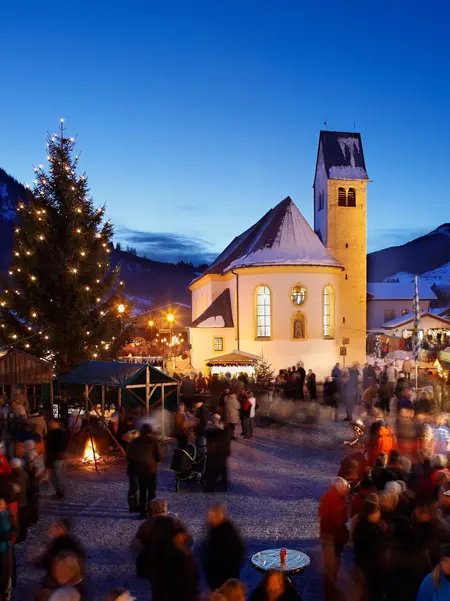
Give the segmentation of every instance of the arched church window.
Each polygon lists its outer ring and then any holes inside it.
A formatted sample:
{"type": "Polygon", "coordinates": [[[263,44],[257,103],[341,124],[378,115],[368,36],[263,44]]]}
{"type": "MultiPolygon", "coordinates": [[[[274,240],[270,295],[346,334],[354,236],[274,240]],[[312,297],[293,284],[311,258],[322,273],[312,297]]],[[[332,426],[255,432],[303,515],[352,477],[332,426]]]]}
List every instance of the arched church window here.
{"type": "Polygon", "coordinates": [[[304,304],[306,300],[306,288],[301,285],[297,285],[293,287],[291,294],[291,300],[294,306],[300,306],[304,304]]]}
{"type": "Polygon", "coordinates": [[[339,187],[338,190],[338,206],[347,206],[347,195],[346,191],[343,187],[339,187]]]}
{"type": "Polygon", "coordinates": [[[256,334],[257,338],[271,338],[271,295],[270,290],[267,286],[263,285],[257,288],[256,293],[256,309],[257,323],[256,334]]]}
{"type": "Polygon", "coordinates": [[[328,285],[324,288],[323,295],[323,338],[334,338],[334,291],[332,287],[328,285]]]}
{"type": "Polygon", "coordinates": [[[302,312],[298,312],[294,314],[292,321],[292,338],[295,340],[302,340],[306,339],[306,321],[305,316],[302,312]]]}
{"type": "Polygon", "coordinates": [[[347,206],[350,207],[356,207],[356,190],[353,188],[349,188],[347,198],[347,206]]]}

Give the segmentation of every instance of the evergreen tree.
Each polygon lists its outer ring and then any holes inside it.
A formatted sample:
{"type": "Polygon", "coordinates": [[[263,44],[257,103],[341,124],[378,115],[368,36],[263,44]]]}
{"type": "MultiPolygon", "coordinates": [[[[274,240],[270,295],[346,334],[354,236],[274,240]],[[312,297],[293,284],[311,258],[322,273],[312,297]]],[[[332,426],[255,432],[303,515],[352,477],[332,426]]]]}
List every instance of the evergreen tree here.
{"type": "Polygon", "coordinates": [[[120,268],[110,269],[113,228],[110,222],[104,220],[104,207],[95,208],[89,193],[86,174],[77,175],[78,155],[74,157],[74,139],[66,137],[62,119],[60,132],[47,138],[49,169],[47,174],[42,165],[35,168],[34,188],[27,201],[18,201],[13,255],[8,278],[1,286],[0,307],[0,344],[24,350],[38,356],[53,358],[58,374],[65,373],[84,359],[111,359],[117,357],[121,348],[131,337],[133,328],[130,317],[130,308],[125,301],[122,281],[118,280],[120,268]]]}
{"type": "Polygon", "coordinates": [[[255,365],[255,379],[257,383],[269,384],[270,380],[274,378],[274,374],[272,366],[264,356],[262,353],[260,357],[255,365]]]}

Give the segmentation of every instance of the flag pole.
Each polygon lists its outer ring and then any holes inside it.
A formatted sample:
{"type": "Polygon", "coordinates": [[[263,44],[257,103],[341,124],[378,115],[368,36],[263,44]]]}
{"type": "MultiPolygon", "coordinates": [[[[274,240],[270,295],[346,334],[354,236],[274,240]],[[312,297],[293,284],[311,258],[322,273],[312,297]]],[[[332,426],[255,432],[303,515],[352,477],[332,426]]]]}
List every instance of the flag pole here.
{"type": "Polygon", "coordinates": [[[414,323],[414,338],[413,342],[414,346],[413,348],[415,361],[415,389],[417,394],[418,384],[418,374],[419,370],[418,365],[420,350],[419,330],[420,316],[419,291],[418,293],[418,277],[419,276],[415,275],[414,280],[414,297],[413,301],[414,323]]]}

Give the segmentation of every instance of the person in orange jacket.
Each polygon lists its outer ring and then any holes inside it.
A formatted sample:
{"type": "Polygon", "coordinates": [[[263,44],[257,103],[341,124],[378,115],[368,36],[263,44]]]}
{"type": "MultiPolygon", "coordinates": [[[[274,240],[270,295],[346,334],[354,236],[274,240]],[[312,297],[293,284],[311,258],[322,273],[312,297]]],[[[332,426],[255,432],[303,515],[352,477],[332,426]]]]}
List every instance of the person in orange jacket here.
{"type": "Polygon", "coordinates": [[[320,528],[320,538],[322,543],[322,547],[324,566],[324,587],[325,597],[327,601],[334,601],[339,598],[338,592],[336,586],[342,551],[349,538],[349,532],[347,526],[348,518],[348,499],[350,488],[350,484],[343,478],[338,476],[331,481],[329,489],[324,494],[321,499],[319,508],[320,528]]]}

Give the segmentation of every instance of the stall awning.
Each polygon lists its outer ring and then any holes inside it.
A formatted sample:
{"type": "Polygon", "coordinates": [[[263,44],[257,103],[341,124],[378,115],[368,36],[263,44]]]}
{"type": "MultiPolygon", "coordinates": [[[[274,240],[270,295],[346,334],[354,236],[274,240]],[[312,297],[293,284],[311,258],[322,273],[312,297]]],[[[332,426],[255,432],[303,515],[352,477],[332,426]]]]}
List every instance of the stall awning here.
{"type": "Polygon", "coordinates": [[[125,389],[130,385],[145,379],[145,373],[148,369],[150,373],[150,384],[160,383],[165,384],[177,384],[178,382],[166,374],[154,367],[146,363],[111,362],[103,361],[85,361],[76,367],[68,374],[58,381],[65,384],[85,384],[112,387],[125,389]]]}
{"type": "Polygon", "coordinates": [[[241,351],[235,350],[231,353],[217,356],[207,360],[207,366],[245,366],[254,365],[260,358],[259,356],[248,353],[241,351]]]}

